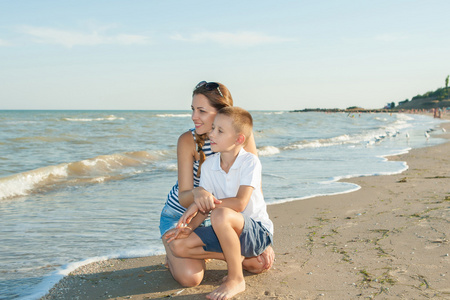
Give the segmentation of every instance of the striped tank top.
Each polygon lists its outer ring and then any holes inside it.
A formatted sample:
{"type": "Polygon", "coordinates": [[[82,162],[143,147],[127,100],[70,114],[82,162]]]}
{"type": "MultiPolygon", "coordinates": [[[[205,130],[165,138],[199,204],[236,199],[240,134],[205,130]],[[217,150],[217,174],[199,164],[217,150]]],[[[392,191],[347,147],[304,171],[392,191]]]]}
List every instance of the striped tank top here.
{"type": "MultiPolygon", "coordinates": [[[[175,185],[172,188],[168,195],[166,202],[166,204],[178,212],[182,214],[187,209],[180,205],[178,197],[179,186],[178,185],[178,180],[175,185]]],[[[193,169],[194,180],[193,184],[194,188],[199,186],[200,179],[201,178],[197,176],[199,164],[199,160],[195,161],[194,160],[193,169]]],[[[208,138],[202,148],[202,149],[206,157],[210,156],[211,155],[215,153],[211,151],[210,140],[208,138]]],[[[195,129],[190,129],[191,132],[195,141],[195,129]]]]}

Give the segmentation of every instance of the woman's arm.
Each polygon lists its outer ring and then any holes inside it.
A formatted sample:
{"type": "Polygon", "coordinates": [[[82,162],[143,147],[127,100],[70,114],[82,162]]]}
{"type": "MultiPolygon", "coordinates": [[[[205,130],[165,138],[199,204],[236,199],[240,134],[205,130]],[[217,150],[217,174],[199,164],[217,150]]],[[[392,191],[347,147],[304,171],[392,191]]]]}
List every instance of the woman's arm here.
{"type": "Polygon", "coordinates": [[[189,131],[181,135],[178,141],[177,148],[178,179],[179,190],[178,193],[178,197],[180,205],[187,208],[193,203],[195,198],[199,202],[202,211],[205,211],[200,203],[210,202],[214,204],[214,198],[212,194],[203,189],[194,189],[193,184],[194,179],[193,170],[193,165],[197,154],[196,149],[196,145],[191,132],[189,131]]]}
{"type": "Polygon", "coordinates": [[[180,136],[178,140],[177,147],[177,154],[178,176],[178,183],[179,187],[178,198],[181,206],[186,207],[193,203],[194,198],[192,193],[194,177],[193,172],[193,164],[195,160],[196,148],[195,142],[191,132],[187,131],[180,136]]]}
{"type": "Polygon", "coordinates": [[[249,138],[246,145],[245,145],[244,149],[248,152],[252,153],[256,155],[258,155],[255,141],[253,131],[249,138]]]}

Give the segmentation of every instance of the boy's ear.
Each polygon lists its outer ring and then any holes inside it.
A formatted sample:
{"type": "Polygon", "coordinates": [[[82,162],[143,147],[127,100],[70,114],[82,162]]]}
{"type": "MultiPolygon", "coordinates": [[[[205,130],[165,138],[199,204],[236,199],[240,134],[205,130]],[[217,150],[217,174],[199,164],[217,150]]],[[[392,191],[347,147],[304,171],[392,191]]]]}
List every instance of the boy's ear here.
{"type": "Polygon", "coordinates": [[[236,144],[239,145],[240,145],[244,144],[246,139],[244,134],[240,133],[242,134],[239,134],[236,140],[236,144]]]}

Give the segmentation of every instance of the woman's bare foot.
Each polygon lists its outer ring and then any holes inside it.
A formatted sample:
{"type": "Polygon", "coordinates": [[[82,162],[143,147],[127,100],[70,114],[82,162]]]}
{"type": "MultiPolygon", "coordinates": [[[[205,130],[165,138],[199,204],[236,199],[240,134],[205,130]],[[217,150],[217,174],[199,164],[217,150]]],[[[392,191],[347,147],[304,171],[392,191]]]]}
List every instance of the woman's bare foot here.
{"type": "Polygon", "coordinates": [[[206,296],[206,298],[213,300],[221,300],[230,299],[236,295],[244,291],[245,291],[245,281],[243,278],[238,280],[232,280],[227,278],[227,280],[221,284],[221,286],[206,296]]]}
{"type": "Polygon", "coordinates": [[[165,263],[164,264],[167,269],[170,269],[169,266],[167,255],[165,257],[165,263]]]}

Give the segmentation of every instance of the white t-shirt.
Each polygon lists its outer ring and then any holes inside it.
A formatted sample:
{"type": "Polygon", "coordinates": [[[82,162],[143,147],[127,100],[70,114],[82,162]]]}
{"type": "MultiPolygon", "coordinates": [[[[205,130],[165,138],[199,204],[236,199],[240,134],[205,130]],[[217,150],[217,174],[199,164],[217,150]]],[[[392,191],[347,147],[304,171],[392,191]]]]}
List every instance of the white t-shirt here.
{"type": "Polygon", "coordinates": [[[273,224],[268,215],[265,201],[261,190],[262,170],[261,164],[257,156],[242,149],[241,149],[236,159],[228,173],[222,170],[220,163],[220,153],[209,156],[202,165],[201,170],[200,186],[214,195],[218,199],[236,197],[238,190],[241,185],[250,186],[254,188],[250,199],[246,207],[242,213],[261,223],[267,230],[273,234],[273,224]]]}

